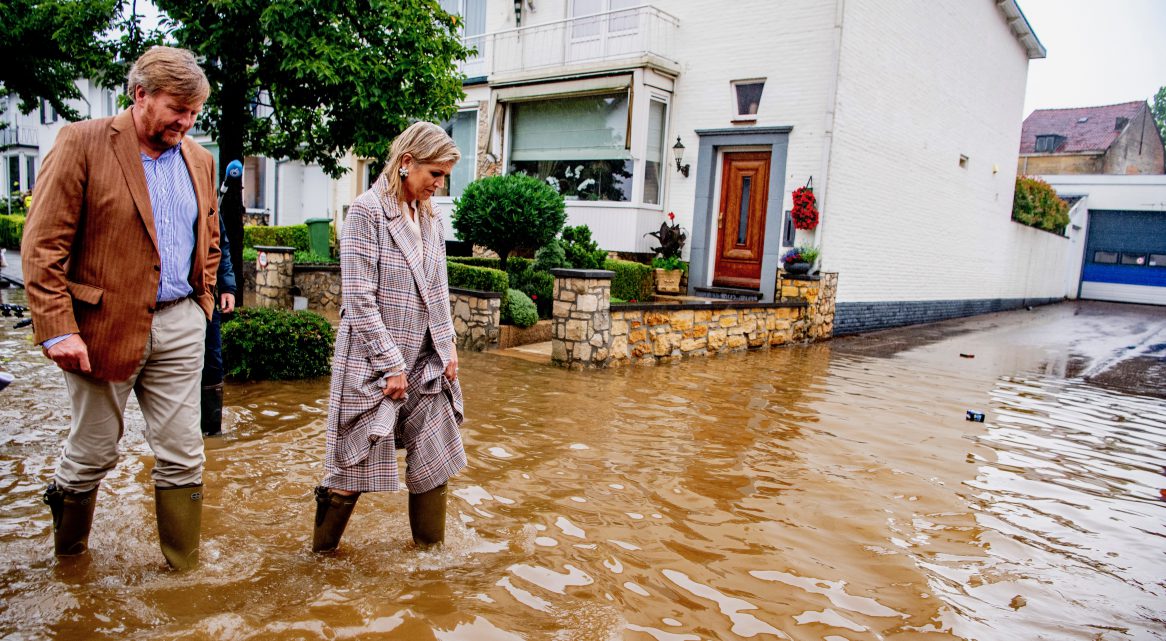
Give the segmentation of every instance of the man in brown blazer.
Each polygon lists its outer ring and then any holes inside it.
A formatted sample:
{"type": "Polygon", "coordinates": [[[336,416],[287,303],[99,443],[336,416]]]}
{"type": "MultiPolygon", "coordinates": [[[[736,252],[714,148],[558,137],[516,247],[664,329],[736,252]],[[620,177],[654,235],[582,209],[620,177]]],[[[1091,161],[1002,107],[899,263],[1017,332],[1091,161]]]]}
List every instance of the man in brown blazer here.
{"type": "Polygon", "coordinates": [[[125,403],[132,389],[146,421],[146,439],[155,455],[155,505],[161,549],[171,568],[186,569],[197,565],[201,516],[203,444],[199,423],[199,391],[206,323],[213,309],[213,290],[219,258],[219,223],[214,194],[214,161],[212,155],[186,136],[209,93],[209,83],[190,51],[156,46],[134,63],[127,80],[133,107],[112,118],[74,123],[62,129],[42,168],[22,243],[23,266],[36,340],[64,373],[72,409],[71,429],[45,500],[52,510],[56,555],[68,556],[86,553],[99,483],[119,460],[118,443],[123,431],[125,403]]]}

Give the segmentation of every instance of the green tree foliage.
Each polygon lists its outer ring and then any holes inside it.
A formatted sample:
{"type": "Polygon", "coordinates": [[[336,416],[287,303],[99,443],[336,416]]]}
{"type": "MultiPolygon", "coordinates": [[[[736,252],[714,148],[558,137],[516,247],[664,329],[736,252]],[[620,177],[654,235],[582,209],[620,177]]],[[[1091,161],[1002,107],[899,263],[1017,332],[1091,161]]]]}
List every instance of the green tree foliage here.
{"type": "Polygon", "coordinates": [[[20,111],[29,113],[38,108],[41,100],[48,101],[61,116],[73,122],[84,116],[65,102],[82,97],[74,82],[80,78],[91,78],[104,87],[118,87],[124,82],[127,60],[132,61],[148,46],[160,38],[157,32],[145,34],[140,29],[134,3],[117,0],[6,0],[0,3],[3,17],[0,24],[0,97],[16,94],[20,100],[20,111]]]}
{"type": "Polygon", "coordinates": [[[1012,219],[1023,224],[1054,232],[1061,233],[1069,223],[1068,204],[1057,196],[1056,192],[1048,183],[1036,178],[1017,176],[1016,183],[1012,219]]]}
{"type": "Polygon", "coordinates": [[[325,318],[313,312],[258,308],[240,308],[222,326],[222,335],[225,371],[228,376],[240,380],[290,380],[329,375],[335,331],[325,318]]]}
{"type": "Polygon", "coordinates": [[[1151,111],[1163,139],[1166,140],[1166,86],[1162,86],[1157,92],[1151,102],[1151,111]]]}
{"type": "Polygon", "coordinates": [[[439,121],[452,115],[463,93],[456,63],[469,55],[457,34],[457,19],[441,10],[436,0],[157,0],[156,4],[178,24],[172,34],[179,46],[189,48],[205,58],[204,67],[213,90],[201,117],[202,127],[218,142],[222,159],[259,155],[316,163],[332,178],[344,173],[339,161],[350,150],[358,156],[386,160],[392,139],[415,119],[439,121]]]}
{"type": "Polygon", "coordinates": [[[591,230],[585,224],[573,227],[567,227],[562,230],[560,243],[564,251],[567,261],[571,268],[578,269],[601,269],[607,257],[607,252],[599,248],[597,243],[591,239],[591,230]]]}
{"type": "Polygon", "coordinates": [[[482,178],[467,185],[461,197],[455,201],[456,209],[451,220],[458,239],[489,248],[498,254],[504,271],[509,254],[516,248],[538,248],[553,239],[562,228],[566,218],[564,199],[555,190],[543,181],[520,173],[482,178]]]}

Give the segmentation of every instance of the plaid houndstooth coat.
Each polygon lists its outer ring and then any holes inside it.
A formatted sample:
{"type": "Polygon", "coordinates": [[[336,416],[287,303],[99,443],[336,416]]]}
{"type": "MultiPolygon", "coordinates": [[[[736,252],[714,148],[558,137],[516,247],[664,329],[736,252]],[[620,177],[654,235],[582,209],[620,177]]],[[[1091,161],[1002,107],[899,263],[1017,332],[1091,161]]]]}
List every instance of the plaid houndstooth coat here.
{"type": "MultiPolygon", "coordinates": [[[[456,431],[463,418],[463,401],[459,381],[448,382],[441,374],[453,356],[455,335],[451,315],[442,226],[438,215],[421,216],[422,246],[411,233],[396,198],[387,193],[387,180],[383,177],[353,202],[348,212],[340,244],[343,304],[335,347],[327,424],[326,469],[332,474],[363,470],[361,474],[390,475],[390,479],[364,479],[372,487],[397,489],[395,456],[385,469],[380,465],[363,465],[375,446],[392,447],[398,412],[407,401],[395,401],[384,397],[379,382],[384,372],[406,371],[409,395],[445,393],[453,409],[444,416],[456,423],[443,429],[456,431]],[[433,344],[425,345],[427,331],[433,344]]],[[[465,461],[459,437],[443,446],[458,452],[434,452],[430,465],[461,468],[465,461]]]]}

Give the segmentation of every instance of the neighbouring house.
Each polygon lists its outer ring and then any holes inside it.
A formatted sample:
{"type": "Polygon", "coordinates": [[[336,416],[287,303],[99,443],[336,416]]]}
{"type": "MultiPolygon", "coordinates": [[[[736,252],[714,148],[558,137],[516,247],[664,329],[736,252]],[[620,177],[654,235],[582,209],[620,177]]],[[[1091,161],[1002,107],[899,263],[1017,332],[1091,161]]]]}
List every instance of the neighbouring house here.
{"type": "MultiPolygon", "coordinates": [[[[689,294],[773,301],[782,250],[799,243],[819,245],[822,271],[838,273],[836,333],[847,333],[1059,300],[1068,294],[1063,268],[1071,240],[1014,223],[1011,210],[1028,62],[1046,52],[1014,0],[847,2],[840,0],[747,0],[713,5],[696,0],[645,3],[638,0],[440,0],[444,9],[461,14],[465,38],[479,53],[463,66],[465,99],[447,128],[469,162],[459,163],[442,200],[447,214],[467,182],[489,174],[522,171],[547,181],[567,197],[568,225],[587,224],[601,248],[646,256],[653,242],[645,233],[657,229],[670,210],[688,231],[689,294]],[[822,221],[814,230],[794,230],[790,222],[793,190],[812,182],[822,221]]],[[[346,191],[353,196],[368,187],[367,161],[357,160],[346,191]]]]}
{"type": "Polygon", "coordinates": [[[1018,172],[1025,175],[1109,174],[1127,175],[1166,174],[1166,154],[1162,138],[1148,105],[1144,100],[1118,104],[1090,107],[1036,110],[1024,120],[1020,144],[1018,172]]]}

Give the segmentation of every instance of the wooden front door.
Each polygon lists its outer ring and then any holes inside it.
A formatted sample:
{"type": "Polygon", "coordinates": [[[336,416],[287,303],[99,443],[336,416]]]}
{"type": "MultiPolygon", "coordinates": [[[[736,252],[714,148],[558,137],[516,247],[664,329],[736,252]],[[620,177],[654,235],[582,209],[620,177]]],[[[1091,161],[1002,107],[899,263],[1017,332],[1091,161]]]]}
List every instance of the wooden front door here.
{"type": "Polygon", "coordinates": [[[771,152],[737,152],[723,154],[721,191],[718,215],[717,250],[713,281],[714,286],[760,289],[761,264],[762,260],[771,152]]]}

